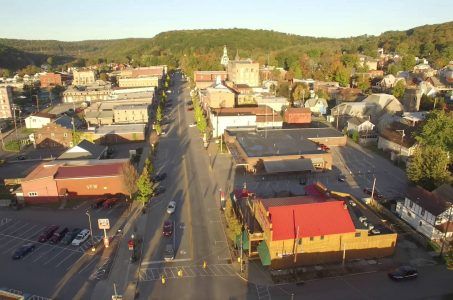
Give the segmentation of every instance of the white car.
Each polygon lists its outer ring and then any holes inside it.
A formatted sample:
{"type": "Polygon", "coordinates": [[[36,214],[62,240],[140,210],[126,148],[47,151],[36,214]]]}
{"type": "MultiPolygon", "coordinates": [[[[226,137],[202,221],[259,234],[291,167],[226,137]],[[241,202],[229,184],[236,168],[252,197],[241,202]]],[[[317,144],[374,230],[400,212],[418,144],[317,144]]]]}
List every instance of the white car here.
{"type": "Polygon", "coordinates": [[[167,213],[169,214],[173,214],[175,212],[176,206],[176,202],[174,201],[170,201],[167,207],[167,213]]]}
{"type": "Polygon", "coordinates": [[[171,93],[171,90],[167,90],[166,93],[171,93]]]}
{"type": "Polygon", "coordinates": [[[71,244],[74,246],[79,246],[84,242],[87,240],[90,235],[90,230],[86,229],[83,229],[76,237],[72,242],[71,244]]]}
{"type": "Polygon", "coordinates": [[[198,125],[196,123],[192,123],[188,125],[190,126],[188,127],[192,127],[190,128],[195,127],[198,125]]]}

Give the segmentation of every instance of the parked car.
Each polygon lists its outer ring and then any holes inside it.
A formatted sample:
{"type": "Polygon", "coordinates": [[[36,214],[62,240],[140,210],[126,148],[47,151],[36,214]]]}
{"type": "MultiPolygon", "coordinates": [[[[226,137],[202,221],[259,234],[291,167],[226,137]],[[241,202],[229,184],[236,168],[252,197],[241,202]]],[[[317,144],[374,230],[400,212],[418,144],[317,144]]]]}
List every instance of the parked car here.
{"type": "Polygon", "coordinates": [[[27,243],[18,248],[13,254],[12,259],[16,260],[19,259],[23,258],[25,256],[29,253],[34,251],[36,247],[34,243],[27,243]]]}
{"type": "Polygon", "coordinates": [[[387,274],[392,279],[397,281],[409,279],[414,279],[418,277],[418,272],[414,267],[410,266],[402,266],[387,274]]]}
{"type": "Polygon", "coordinates": [[[117,198],[109,198],[104,201],[102,206],[104,207],[102,208],[112,208],[119,199],[117,198]]]}
{"type": "Polygon", "coordinates": [[[164,222],[163,229],[163,235],[167,237],[170,237],[172,235],[173,231],[173,222],[170,220],[168,220],[164,222]]]}
{"type": "Polygon", "coordinates": [[[176,206],[176,202],[174,201],[170,201],[167,207],[167,213],[169,214],[173,214],[175,212],[176,206]]]}
{"type": "Polygon", "coordinates": [[[66,245],[72,244],[71,243],[81,231],[81,229],[77,228],[75,228],[66,233],[66,234],[62,240],[61,239],[61,244],[66,245]]]}
{"type": "Polygon", "coordinates": [[[367,217],[363,216],[360,216],[359,219],[359,221],[363,223],[363,222],[367,221],[367,217]]]}
{"type": "Polygon", "coordinates": [[[59,226],[57,225],[53,225],[49,226],[39,235],[38,240],[39,242],[43,243],[47,241],[52,236],[54,232],[58,230],[59,226]]]}
{"type": "Polygon", "coordinates": [[[16,160],[25,160],[26,158],[26,156],[24,155],[18,155],[16,158],[16,160]]]}
{"type": "Polygon", "coordinates": [[[104,198],[100,198],[96,200],[95,201],[91,206],[93,209],[101,208],[103,205],[103,203],[108,199],[104,198]]]}
{"type": "Polygon", "coordinates": [[[192,111],[195,109],[193,107],[189,107],[188,106],[187,111],[192,111]]]}
{"type": "Polygon", "coordinates": [[[49,243],[54,244],[56,244],[62,240],[64,236],[68,233],[69,229],[66,227],[62,229],[53,233],[53,234],[49,240],[49,243]]]}
{"type": "Polygon", "coordinates": [[[370,232],[374,235],[380,234],[382,232],[378,229],[376,228],[372,228],[370,232]]]}
{"type": "Polygon", "coordinates": [[[86,229],[83,229],[76,237],[72,242],[71,244],[74,246],[79,246],[87,240],[90,235],[90,230],[86,229]]]}
{"type": "Polygon", "coordinates": [[[189,124],[189,126],[190,128],[195,127],[198,125],[196,123],[193,123],[189,124]]]}
{"type": "Polygon", "coordinates": [[[167,244],[165,248],[164,255],[164,260],[166,261],[170,261],[174,259],[174,250],[172,244],[167,244]]]}
{"type": "Polygon", "coordinates": [[[164,180],[167,176],[167,174],[166,173],[162,173],[157,175],[156,175],[152,177],[152,181],[156,182],[164,180]]]}
{"type": "Polygon", "coordinates": [[[356,204],[353,200],[349,200],[349,204],[353,207],[357,206],[356,205],[356,204]]]}
{"type": "Polygon", "coordinates": [[[164,187],[160,186],[159,186],[155,189],[154,190],[152,196],[155,197],[159,195],[164,193],[167,190],[164,187]]]}
{"type": "MultiPolygon", "coordinates": [[[[382,199],[383,197],[382,193],[381,195],[375,188],[373,197],[376,199],[382,199]]],[[[372,188],[365,188],[364,187],[363,192],[366,194],[371,196],[372,192],[372,188]]]]}
{"type": "Polygon", "coordinates": [[[345,175],[340,174],[337,179],[339,182],[345,182],[346,180],[346,179],[345,175]]]}

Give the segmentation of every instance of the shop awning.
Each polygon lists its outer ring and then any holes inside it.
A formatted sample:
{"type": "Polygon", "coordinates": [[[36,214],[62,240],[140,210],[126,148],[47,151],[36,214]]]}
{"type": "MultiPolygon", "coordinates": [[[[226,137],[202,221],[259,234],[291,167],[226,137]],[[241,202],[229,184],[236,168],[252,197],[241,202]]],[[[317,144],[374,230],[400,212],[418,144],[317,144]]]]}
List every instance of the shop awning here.
{"type": "Polygon", "coordinates": [[[289,160],[268,161],[264,161],[264,167],[267,173],[271,174],[276,173],[283,173],[292,172],[315,171],[311,160],[309,159],[287,159],[289,160]]]}
{"type": "Polygon", "coordinates": [[[271,263],[271,259],[268,247],[265,241],[262,241],[258,246],[257,248],[259,256],[261,260],[263,266],[269,266],[271,263]]]}
{"type": "MultiPolygon", "coordinates": [[[[247,231],[245,229],[242,233],[242,246],[243,250],[248,250],[249,248],[249,236],[247,231]]],[[[241,242],[240,237],[241,239],[241,234],[238,234],[236,237],[236,246],[237,248],[241,247],[241,242]]]]}

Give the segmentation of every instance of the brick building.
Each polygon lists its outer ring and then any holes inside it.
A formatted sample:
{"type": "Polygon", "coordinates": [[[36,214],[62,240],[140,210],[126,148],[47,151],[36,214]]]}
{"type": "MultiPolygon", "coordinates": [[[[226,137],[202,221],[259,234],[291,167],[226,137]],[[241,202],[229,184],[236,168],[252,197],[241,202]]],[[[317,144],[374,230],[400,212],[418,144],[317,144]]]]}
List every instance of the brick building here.
{"type": "Polygon", "coordinates": [[[36,148],[66,148],[73,147],[73,130],[78,127],[78,122],[74,119],[67,116],[63,116],[50,123],[49,123],[36,130],[36,131],[33,135],[33,143],[36,148]],[[73,126],[73,121],[75,123],[73,126]]]}
{"type": "Polygon", "coordinates": [[[12,106],[13,98],[12,89],[9,85],[4,87],[0,87],[0,119],[5,118],[12,118],[13,115],[12,110],[12,106]]]}
{"type": "Polygon", "coordinates": [[[259,70],[259,62],[253,62],[251,59],[243,60],[236,59],[229,61],[227,70],[228,72],[228,80],[236,84],[245,84],[251,87],[256,87],[260,85],[259,70]]]}
{"type": "Polygon", "coordinates": [[[80,199],[91,198],[106,194],[127,194],[123,181],[122,169],[124,164],[128,163],[127,159],[116,160],[89,160],[67,161],[56,161],[46,162],[39,165],[21,181],[22,195],[25,201],[30,204],[37,203],[56,202],[65,198],[72,199],[80,199]]]}
{"type": "Polygon", "coordinates": [[[148,77],[127,78],[120,78],[118,79],[118,83],[119,87],[124,88],[148,87],[157,87],[159,86],[159,82],[160,80],[158,76],[146,76],[148,77]]]}
{"type": "Polygon", "coordinates": [[[310,124],[311,122],[311,110],[308,108],[288,108],[284,113],[284,121],[289,124],[310,124]]]}
{"type": "Polygon", "coordinates": [[[40,75],[40,82],[41,88],[45,88],[59,85],[61,86],[65,84],[68,79],[68,76],[64,74],[58,73],[47,73],[40,75]]]}
{"type": "Polygon", "coordinates": [[[227,80],[227,72],[225,71],[194,71],[194,81],[198,89],[204,89],[212,85],[216,82],[217,78],[219,77],[222,82],[226,80],[227,80]]]}

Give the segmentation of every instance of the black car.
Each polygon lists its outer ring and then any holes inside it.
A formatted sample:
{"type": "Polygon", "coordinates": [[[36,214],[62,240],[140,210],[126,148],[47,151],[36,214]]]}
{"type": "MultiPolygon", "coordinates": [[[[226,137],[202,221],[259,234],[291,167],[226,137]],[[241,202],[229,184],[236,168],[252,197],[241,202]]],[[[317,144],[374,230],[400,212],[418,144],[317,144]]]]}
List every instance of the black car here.
{"type": "Polygon", "coordinates": [[[43,243],[50,239],[53,234],[59,229],[59,226],[57,225],[50,225],[52,226],[47,227],[40,235],[38,239],[39,242],[43,243]]]}
{"type": "Polygon", "coordinates": [[[23,155],[19,155],[15,158],[18,160],[25,160],[26,158],[27,157],[23,155]]]}
{"type": "Polygon", "coordinates": [[[78,228],[74,228],[65,234],[64,238],[61,240],[61,244],[66,245],[70,245],[71,243],[80,232],[82,230],[78,228]]]}
{"type": "Polygon", "coordinates": [[[91,206],[93,209],[101,208],[103,205],[103,203],[108,199],[104,198],[100,198],[96,200],[95,201],[91,206]]]}
{"type": "Polygon", "coordinates": [[[14,253],[12,257],[14,260],[20,259],[27,255],[29,253],[34,251],[36,247],[35,244],[31,243],[27,243],[18,248],[14,253]]]}
{"type": "Polygon", "coordinates": [[[402,266],[387,274],[392,279],[397,281],[409,279],[414,279],[418,277],[418,272],[414,267],[410,266],[402,266]]]}
{"type": "Polygon", "coordinates": [[[337,179],[339,182],[345,182],[346,181],[346,177],[343,175],[339,175],[337,179]]]}
{"type": "Polygon", "coordinates": [[[164,193],[167,190],[163,187],[160,186],[158,187],[153,191],[153,195],[152,196],[154,197],[164,193]]]}
{"type": "Polygon", "coordinates": [[[156,182],[163,181],[167,176],[167,174],[166,173],[162,173],[157,175],[156,175],[152,177],[152,181],[156,182]]]}
{"type": "Polygon", "coordinates": [[[68,232],[70,230],[66,227],[62,229],[53,233],[53,234],[49,240],[49,243],[52,244],[58,244],[64,237],[68,232]]]}

